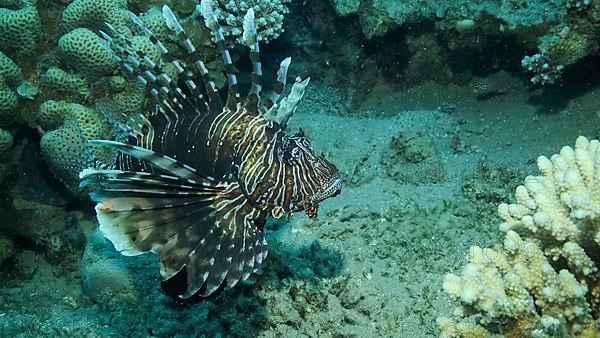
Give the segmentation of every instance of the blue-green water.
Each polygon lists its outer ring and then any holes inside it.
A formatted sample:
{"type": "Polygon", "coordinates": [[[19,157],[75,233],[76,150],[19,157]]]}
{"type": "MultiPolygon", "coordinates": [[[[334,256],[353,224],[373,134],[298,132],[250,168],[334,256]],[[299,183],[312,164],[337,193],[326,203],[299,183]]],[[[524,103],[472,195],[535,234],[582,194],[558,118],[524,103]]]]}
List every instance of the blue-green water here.
{"type": "MultiPolygon", "coordinates": [[[[168,4],[196,47],[223,98],[227,97],[227,76],[220,53],[195,1],[55,0],[0,0],[0,331],[1,337],[145,337],[200,336],[321,337],[538,336],[599,336],[599,257],[598,199],[594,179],[556,179],[556,199],[548,210],[560,210],[560,226],[575,225],[565,238],[541,226],[514,228],[533,247],[528,256],[515,254],[499,227],[504,221],[498,214],[498,204],[520,202],[514,192],[528,175],[542,175],[535,164],[539,155],[550,157],[582,135],[591,140],[598,137],[597,42],[599,4],[593,1],[477,2],[331,0],[327,1],[212,1],[236,70],[243,98],[251,87],[253,69],[243,35],[244,17],[252,3],[260,43],[264,105],[272,90],[281,61],[292,56],[283,96],[300,98],[290,87],[300,79],[312,78],[285,129],[291,135],[302,129],[312,148],[337,167],[343,186],[340,195],[321,201],[316,220],[302,212],[276,219],[271,216],[262,230],[270,252],[257,270],[233,288],[202,299],[199,295],[185,301],[161,288],[161,270],[155,253],[127,257],[115,250],[110,234],[100,232],[92,200],[79,187],[79,173],[85,168],[115,168],[114,152],[88,144],[89,139],[118,139],[131,116],[156,111],[156,97],[119,66],[119,51],[99,33],[105,31],[135,58],[147,57],[189,95],[185,73],[178,73],[172,59],[191,65],[193,60],[166,21],[161,7],[168,4]],[[476,274],[468,275],[464,265],[477,259],[472,247],[494,248],[510,263],[498,269],[495,261],[478,262],[476,274]],[[574,243],[581,247],[580,266],[573,264],[566,248],[574,243]],[[447,273],[463,277],[459,296],[453,295],[447,273]],[[129,12],[137,14],[153,38],[131,18],[129,12]],[[161,40],[170,53],[162,56],[154,38],[161,40]],[[455,320],[451,326],[439,317],[455,320]]],[[[583,177],[600,169],[579,150],[575,163],[583,177]]],[[[540,200],[528,204],[532,214],[542,209],[540,200]]],[[[188,78],[201,83],[197,69],[188,78]]]]}

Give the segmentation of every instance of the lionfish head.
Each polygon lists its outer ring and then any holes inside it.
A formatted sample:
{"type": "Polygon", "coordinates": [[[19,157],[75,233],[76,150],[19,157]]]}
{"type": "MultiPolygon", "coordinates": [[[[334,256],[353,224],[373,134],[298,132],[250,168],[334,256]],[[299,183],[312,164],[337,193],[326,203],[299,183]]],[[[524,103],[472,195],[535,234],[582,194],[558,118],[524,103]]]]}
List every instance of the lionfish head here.
{"type": "Polygon", "coordinates": [[[300,131],[292,136],[284,135],[280,146],[278,150],[278,158],[286,166],[290,166],[293,175],[289,175],[286,183],[287,189],[292,189],[293,193],[291,200],[290,211],[294,212],[304,210],[309,217],[313,218],[317,216],[318,204],[322,201],[330,197],[334,197],[340,193],[342,185],[338,169],[331,163],[325,159],[323,155],[318,156],[314,152],[308,140],[304,135],[304,133],[300,128],[300,131]]]}

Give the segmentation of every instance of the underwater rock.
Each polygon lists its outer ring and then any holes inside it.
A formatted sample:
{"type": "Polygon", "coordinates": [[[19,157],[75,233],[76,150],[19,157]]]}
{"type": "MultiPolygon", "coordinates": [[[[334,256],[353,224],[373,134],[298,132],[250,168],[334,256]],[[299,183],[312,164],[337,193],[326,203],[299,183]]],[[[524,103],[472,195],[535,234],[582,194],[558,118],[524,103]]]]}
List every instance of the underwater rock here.
{"type": "Polygon", "coordinates": [[[0,266],[1,266],[3,262],[7,259],[11,257],[15,254],[15,249],[12,241],[10,238],[3,236],[0,235],[0,266]]]}
{"type": "Polygon", "coordinates": [[[22,198],[27,201],[54,206],[63,206],[67,204],[68,200],[68,192],[62,184],[53,175],[46,164],[43,160],[39,144],[31,142],[28,142],[23,148],[21,156],[21,163],[27,163],[27,165],[20,165],[19,172],[21,173],[19,185],[22,198]]]}
{"type": "Polygon", "coordinates": [[[135,280],[150,278],[139,276],[145,272],[139,266],[140,260],[136,259],[136,265],[135,270],[132,266],[134,259],[130,257],[123,256],[116,251],[113,246],[100,232],[96,231],[91,236],[86,246],[82,260],[82,288],[83,294],[87,296],[95,302],[100,303],[112,303],[117,304],[132,300],[139,296],[137,286],[135,280]]]}
{"type": "Polygon", "coordinates": [[[470,201],[484,206],[489,209],[489,204],[496,205],[510,200],[510,196],[518,184],[518,178],[525,175],[509,167],[488,161],[482,160],[478,165],[477,172],[466,180],[462,188],[464,196],[470,201]]]}
{"type": "Polygon", "coordinates": [[[424,132],[401,132],[393,136],[388,148],[382,154],[380,162],[388,176],[404,183],[420,184],[429,183],[437,183],[443,180],[445,174],[443,166],[436,149],[432,138],[424,132]]]}
{"type": "Polygon", "coordinates": [[[319,241],[315,240],[308,246],[301,247],[298,253],[299,262],[304,260],[305,267],[310,269],[314,275],[320,278],[332,278],[340,276],[344,268],[345,259],[342,253],[334,249],[322,246],[319,241]]]}
{"type": "Polygon", "coordinates": [[[10,154],[10,151],[12,147],[14,142],[12,134],[8,131],[0,128],[0,160],[4,160],[7,159],[10,154]]]}
{"type": "Polygon", "coordinates": [[[79,251],[84,251],[87,239],[79,224],[79,219],[76,213],[72,212],[65,216],[66,230],[65,236],[72,248],[79,251]]]}
{"type": "Polygon", "coordinates": [[[450,66],[446,49],[438,40],[435,33],[426,33],[419,35],[408,35],[406,39],[406,43],[411,55],[404,70],[404,79],[410,83],[421,83],[431,79],[441,83],[450,81],[455,75],[450,66]]]}
{"type": "Polygon", "coordinates": [[[60,233],[65,229],[64,214],[64,208],[52,206],[26,201],[18,194],[12,197],[13,206],[4,205],[1,215],[0,220],[8,231],[12,232],[16,236],[25,238],[41,246],[47,246],[50,240],[52,234],[60,233]]]}
{"type": "Polygon", "coordinates": [[[359,9],[360,5],[360,0],[332,0],[332,3],[337,14],[341,16],[348,16],[354,14],[356,14],[359,9]]]}
{"type": "Polygon", "coordinates": [[[509,0],[500,0],[497,5],[486,2],[430,1],[413,0],[403,1],[391,0],[369,1],[345,0],[334,0],[334,7],[339,16],[345,16],[351,14],[357,14],[364,35],[370,39],[374,37],[381,36],[408,22],[432,20],[445,20],[453,29],[457,20],[503,22],[510,29],[520,29],[533,27],[562,19],[567,13],[567,8],[562,1],[528,2],[514,3],[509,0]]]}

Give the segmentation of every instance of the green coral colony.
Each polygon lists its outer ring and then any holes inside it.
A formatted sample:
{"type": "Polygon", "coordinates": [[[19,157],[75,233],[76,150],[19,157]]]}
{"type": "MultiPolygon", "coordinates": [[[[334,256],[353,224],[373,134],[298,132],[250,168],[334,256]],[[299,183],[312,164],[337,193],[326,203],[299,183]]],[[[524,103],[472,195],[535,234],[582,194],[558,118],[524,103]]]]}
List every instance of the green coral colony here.
{"type": "MultiPolygon", "coordinates": [[[[145,86],[117,71],[120,65],[107,41],[98,32],[110,27],[120,34],[130,50],[156,64],[169,78],[176,79],[180,73],[173,63],[163,62],[160,47],[146,31],[167,44],[177,58],[186,58],[186,48],[174,38],[157,1],[97,0],[50,1],[22,0],[0,0],[0,183],[6,183],[13,174],[7,165],[18,143],[14,125],[25,126],[40,135],[39,147],[46,165],[70,193],[83,198],[80,188],[80,173],[86,169],[113,163],[118,155],[110,148],[88,140],[114,140],[121,135],[113,126],[127,123],[147,107],[149,95],[145,86]],[[133,23],[130,11],[135,11],[143,25],[133,23]]],[[[498,207],[504,242],[493,248],[471,247],[466,264],[457,272],[447,274],[440,288],[457,307],[437,318],[437,334],[447,337],[484,337],[500,335],[512,337],[600,337],[600,142],[580,136],[573,147],[566,146],[549,158],[542,156],[536,160],[541,175],[527,177],[515,191],[513,203],[502,203],[498,207]]],[[[598,53],[598,33],[600,29],[600,1],[593,0],[510,1],[330,0],[334,13],[344,20],[354,19],[364,37],[369,40],[400,32],[399,27],[414,27],[421,22],[434,22],[439,33],[407,38],[409,58],[404,76],[408,82],[434,72],[440,77],[457,75],[443,60],[443,54],[463,50],[485,51],[493,40],[513,36],[519,48],[529,53],[519,56],[520,66],[532,86],[551,86],[559,82],[569,68],[598,53]],[[444,36],[447,46],[440,46],[440,36],[444,36]]],[[[258,42],[267,43],[282,35],[292,2],[283,0],[214,1],[211,6],[229,44],[245,44],[245,17],[250,10],[254,15],[258,42]]],[[[193,1],[169,1],[193,44],[203,51],[206,67],[214,76],[218,86],[226,86],[226,77],[219,74],[224,62],[193,1]]],[[[396,138],[397,151],[381,161],[385,167],[396,168],[393,174],[408,182],[422,169],[412,166],[414,162],[432,161],[436,175],[443,165],[436,160],[433,142],[424,142],[431,153],[427,159],[408,158],[407,152],[423,153],[423,145],[416,145],[418,136],[396,138]],[[395,163],[397,152],[407,158],[403,164],[395,163]]],[[[297,81],[279,111],[264,113],[271,122],[284,125],[304,94],[307,82],[297,81]]],[[[22,234],[60,253],[61,237],[49,230],[30,231],[23,226],[22,234]]],[[[16,243],[0,226],[0,264],[16,253],[16,243]]],[[[487,90],[487,84],[478,84],[477,90],[487,90]]],[[[326,25],[315,18],[314,27],[326,25]]],[[[277,209],[273,216],[281,216],[277,209]]]]}

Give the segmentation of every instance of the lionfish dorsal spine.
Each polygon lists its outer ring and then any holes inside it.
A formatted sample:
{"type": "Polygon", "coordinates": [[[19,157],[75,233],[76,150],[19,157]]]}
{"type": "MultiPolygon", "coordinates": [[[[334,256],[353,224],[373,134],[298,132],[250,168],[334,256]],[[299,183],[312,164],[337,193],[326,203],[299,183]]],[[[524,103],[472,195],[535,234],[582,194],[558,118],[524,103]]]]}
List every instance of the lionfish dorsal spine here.
{"type": "Polygon", "coordinates": [[[243,40],[250,49],[249,57],[252,63],[253,69],[251,78],[252,84],[248,96],[246,106],[257,110],[260,103],[260,93],[262,89],[262,66],[260,60],[260,53],[256,27],[255,22],[254,10],[250,8],[244,17],[243,24],[243,40]]]}
{"type": "Polygon", "coordinates": [[[224,70],[226,74],[228,82],[228,90],[227,107],[232,110],[235,110],[237,104],[240,100],[240,92],[237,77],[237,70],[233,64],[231,56],[226,46],[223,29],[219,25],[215,14],[209,1],[202,1],[201,4],[196,6],[196,10],[200,13],[204,20],[205,25],[211,32],[216,42],[217,47],[222,57],[224,64],[224,70]]]}
{"type": "Polygon", "coordinates": [[[279,68],[277,72],[277,77],[275,83],[273,87],[273,91],[270,96],[266,100],[264,105],[267,112],[270,109],[278,102],[280,97],[287,82],[287,75],[289,67],[291,63],[291,57],[288,57],[281,61],[279,68]]]}
{"type": "MultiPolygon", "coordinates": [[[[182,45],[184,49],[191,59],[191,63],[195,68],[204,86],[208,100],[209,111],[213,113],[218,113],[222,108],[222,104],[217,87],[213,79],[212,79],[200,54],[191,41],[188,35],[179,22],[172,10],[166,4],[162,8],[162,13],[168,28],[175,32],[176,37],[182,45]]],[[[194,87],[194,90],[197,90],[190,76],[186,80],[188,87],[194,87]]],[[[190,69],[191,73],[194,74],[193,69],[190,69]]]]}
{"type": "Polygon", "coordinates": [[[177,119],[179,111],[183,110],[184,104],[189,105],[192,103],[185,94],[178,88],[176,83],[167,75],[163,71],[159,64],[153,61],[146,55],[136,47],[132,41],[109,24],[106,24],[114,38],[107,34],[101,31],[100,33],[108,43],[115,58],[118,62],[122,70],[127,74],[134,77],[145,86],[148,87],[151,94],[155,99],[159,106],[159,111],[164,114],[167,120],[177,119]],[[118,42],[114,40],[118,38],[118,42]]]}
{"type": "MultiPolygon", "coordinates": [[[[173,58],[164,44],[154,34],[151,30],[147,28],[141,19],[136,15],[130,12],[130,15],[133,21],[142,31],[147,38],[158,48],[162,55],[162,59],[166,62],[170,62],[174,67],[181,81],[185,84],[192,96],[193,106],[197,113],[201,114],[208,111],[208,106],[205,100],[202,92],[193,79],[193,73],[187,70],[180,60],[173,58]]],[[[173,89],[181,96],[185,96],[182,90],[174,82],[173,89]]],[[[207,73],[205,66],[204,69],[207,73]]]]}

